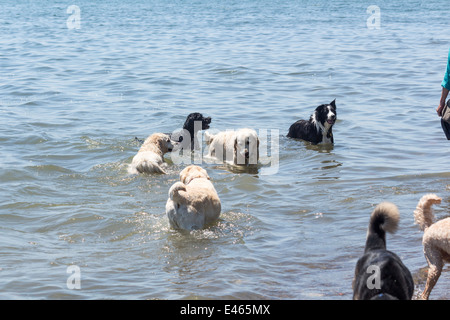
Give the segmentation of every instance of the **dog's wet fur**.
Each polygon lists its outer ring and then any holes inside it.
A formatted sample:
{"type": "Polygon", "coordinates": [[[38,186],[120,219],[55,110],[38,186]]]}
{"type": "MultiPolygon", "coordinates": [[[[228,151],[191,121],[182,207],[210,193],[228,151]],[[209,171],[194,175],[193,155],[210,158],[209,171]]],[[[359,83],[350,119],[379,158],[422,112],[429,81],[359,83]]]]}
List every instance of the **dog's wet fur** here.
{"type": "MultiPolygon", "coordinates": [[[[181,131],[170,133],[166,133],[174,144],[176,146],[174,150],[182,148],[186,150],[188,149],[193,150],[198,144],[197,135],[198,131],[202,130],[206,130],[210,128],[210,124],[212,120],[211,117],[204,117],[201,113],[195,112],[188,115],[181,131]]],[[[143,145],[144,141],[145,140],[135,137],[133,140],[143,145]]]]}
{"type": "Polygon", "coordinates": [[[299,120],[290,126],[287,137],[304,140],[314,144],[327,143],[334,144],[334,139],[332,131],[333,126],[335,123],[337,118],[336,105],[336,101],[334,100],[329,104],[323,104],[317,107],[309,120],[299,120]]]}
{"type": "Polygon", "coordinates": [[[396,254],[386,249],[386,231],[392,233],[396,231],[399,220],[398,209],[393,203],[385,202],[378,205],[372,213],[369,224],[364,254],[357,262],[355,272],[353,287],[354,293],[353,300],[411,300],[414,292],[414,283],[411,273],[396,254]],[[374,276],[374,268],[379,270],[379,286],[369,286],[374,276]]]}
{"type": "Polygon", "coordinates": [[[187,149],[193,150],[198,147],[197,133],[202,130],[206,130],[210,128],[210,124],[212,120],[211,117],[205,117],[200,113],[196,112],[188,115],[183,126],[183,130],[179,132],[176,132],[170,135],[172,141],[180,143],[182,148],[186,150],[187,149]]]}

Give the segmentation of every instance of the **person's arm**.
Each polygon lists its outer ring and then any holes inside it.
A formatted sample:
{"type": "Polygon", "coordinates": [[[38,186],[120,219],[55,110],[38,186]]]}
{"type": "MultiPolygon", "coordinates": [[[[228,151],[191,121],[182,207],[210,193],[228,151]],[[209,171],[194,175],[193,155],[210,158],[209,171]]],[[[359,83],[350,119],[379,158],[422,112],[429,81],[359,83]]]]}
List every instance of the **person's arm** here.
{"type": "Polygon", "coordinates": [[[437,109],[436,110],[439,116],[443,116],[442,115],[441,113],[445,105],[446,99],[449,93],[449,89],[443,86],[442,89],[441,97],[439,105],[437,109]]]}
{"type": "Polygon", "coordinates": [[[441,84],[442,88],[441,98],[439,104],[438,108],[436,110],[439,116],[442,116],[441,113],[445,105],[445,102],[450,90],[450,50],[449,53],[447,67],[446,72],[444,76],[444,78],[441,84]]]}

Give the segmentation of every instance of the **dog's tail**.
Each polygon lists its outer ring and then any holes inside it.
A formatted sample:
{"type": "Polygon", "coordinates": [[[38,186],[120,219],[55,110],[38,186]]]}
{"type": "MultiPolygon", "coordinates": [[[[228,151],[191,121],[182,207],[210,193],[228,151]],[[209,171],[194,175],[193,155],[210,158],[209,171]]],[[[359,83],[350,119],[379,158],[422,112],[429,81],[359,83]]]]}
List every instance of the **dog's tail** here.
{"type": "Polygon", "coordinates": [[[415,224],[418,224],[421,230],[425,231],[427,228],[433,224],[434,217],[432,209],[432,204],[441,204],[441,198],[434,194],[426,194],[420,199],[414,212],[414,216],[415,224]]]}
{"type": "Polygon", "coordinates": [[[188,202],[189,198],[189,197],[187,193],[186,186],[185,184],[179,181],[172,185],[172,186],[169,190],[169,198],[176,203],[182,204],[186,204],[188,202]]]}
{"type": "Polygon", "coordinates": [[[394,233],[397,229],[400,217],[398,209],[396,205],[392,203],[388,202],[383,202],[378,204],[372,213],[370,219],[366,243],[365,250],[366,252],[370,250],[379,249],[386,249],[386,238],[385,236],[386,232],[394,233]]]}

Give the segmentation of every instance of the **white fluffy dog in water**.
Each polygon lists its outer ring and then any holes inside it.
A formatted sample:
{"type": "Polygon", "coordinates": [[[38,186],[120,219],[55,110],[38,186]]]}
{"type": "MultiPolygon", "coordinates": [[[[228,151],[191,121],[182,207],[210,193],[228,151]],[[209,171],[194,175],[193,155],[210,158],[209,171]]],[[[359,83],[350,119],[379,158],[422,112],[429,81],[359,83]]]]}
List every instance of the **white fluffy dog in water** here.
{"type": "Polygon", "coordinates": [[[205,131],[205,136],[206,144],[209,145],[208,156],[213,157],[233,165],[257,165],[259,158],[259,139],[256,130],[245,128],[234,131],[223,131],[216,134],[215,135],[205,131]]]}
{"type": "Polygon", "coordinates": [[[219,217],[221,210],[221,203],[217,193],[206,171],[201,167],[194,165],[190,165],[180,172],[180,181],[173,184],[169,191],[169,198],[166,204],[166,211],[171,227],[175,229],[191,230],[202,229],[206,226],[216,221],[219,217]]]}
{"type": "Polygon", "coordinates": [[[170,139],[169,135],[161,133],[154,133],[146,139],[138,152],[134,157],[130,165],[128,170],[130,174],[145,173],[159,173],[164,174],[166,173],[163,168],[168,165],[164,161],[164,154],[172,151],[173,147],[174,147],[170,139]]]}

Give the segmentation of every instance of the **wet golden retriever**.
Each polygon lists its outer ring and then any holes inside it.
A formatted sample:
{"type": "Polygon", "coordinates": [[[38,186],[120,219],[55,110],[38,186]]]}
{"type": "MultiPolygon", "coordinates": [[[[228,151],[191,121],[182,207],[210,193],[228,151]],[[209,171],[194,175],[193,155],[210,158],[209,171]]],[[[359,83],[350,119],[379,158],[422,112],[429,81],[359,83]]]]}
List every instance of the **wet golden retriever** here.
{"type": "Polygon", "coordinates": [[[169,191],[169,197],[166,204],[166,212],[171,227],[175,229],[180,229],[189,231],[193,230],[202,229],[215,222],[219,218],[221,210],[221,203],[218,195],[208,175],[206,170],[196,165],[190,165],[180,172],[180,181],[173,184],[169,191]]]}
{"type": "Polygon", "coordinates": [[[257,165],[259,158],[259,139],[256,130],[245,128],[234,131],[223,131],[216,134],[212,134],[208,132],[205,132],[205,143],[209,146],[208,155],[210,157],[215,158],[233,165],[257,165]]]}
{"type": "Polygon", "coordinates": [[[130,174],[147,173],[157,173],[164,174],[166,173],[164,169],[167,165],[164,161],[164,154],[172,151],[173,147],[174,147],[170,139],[169,135],[161,133],[154,133],[146,139],[138,152],[134,157],[131,164],[129,166],[128,171],[130,174]]]}

